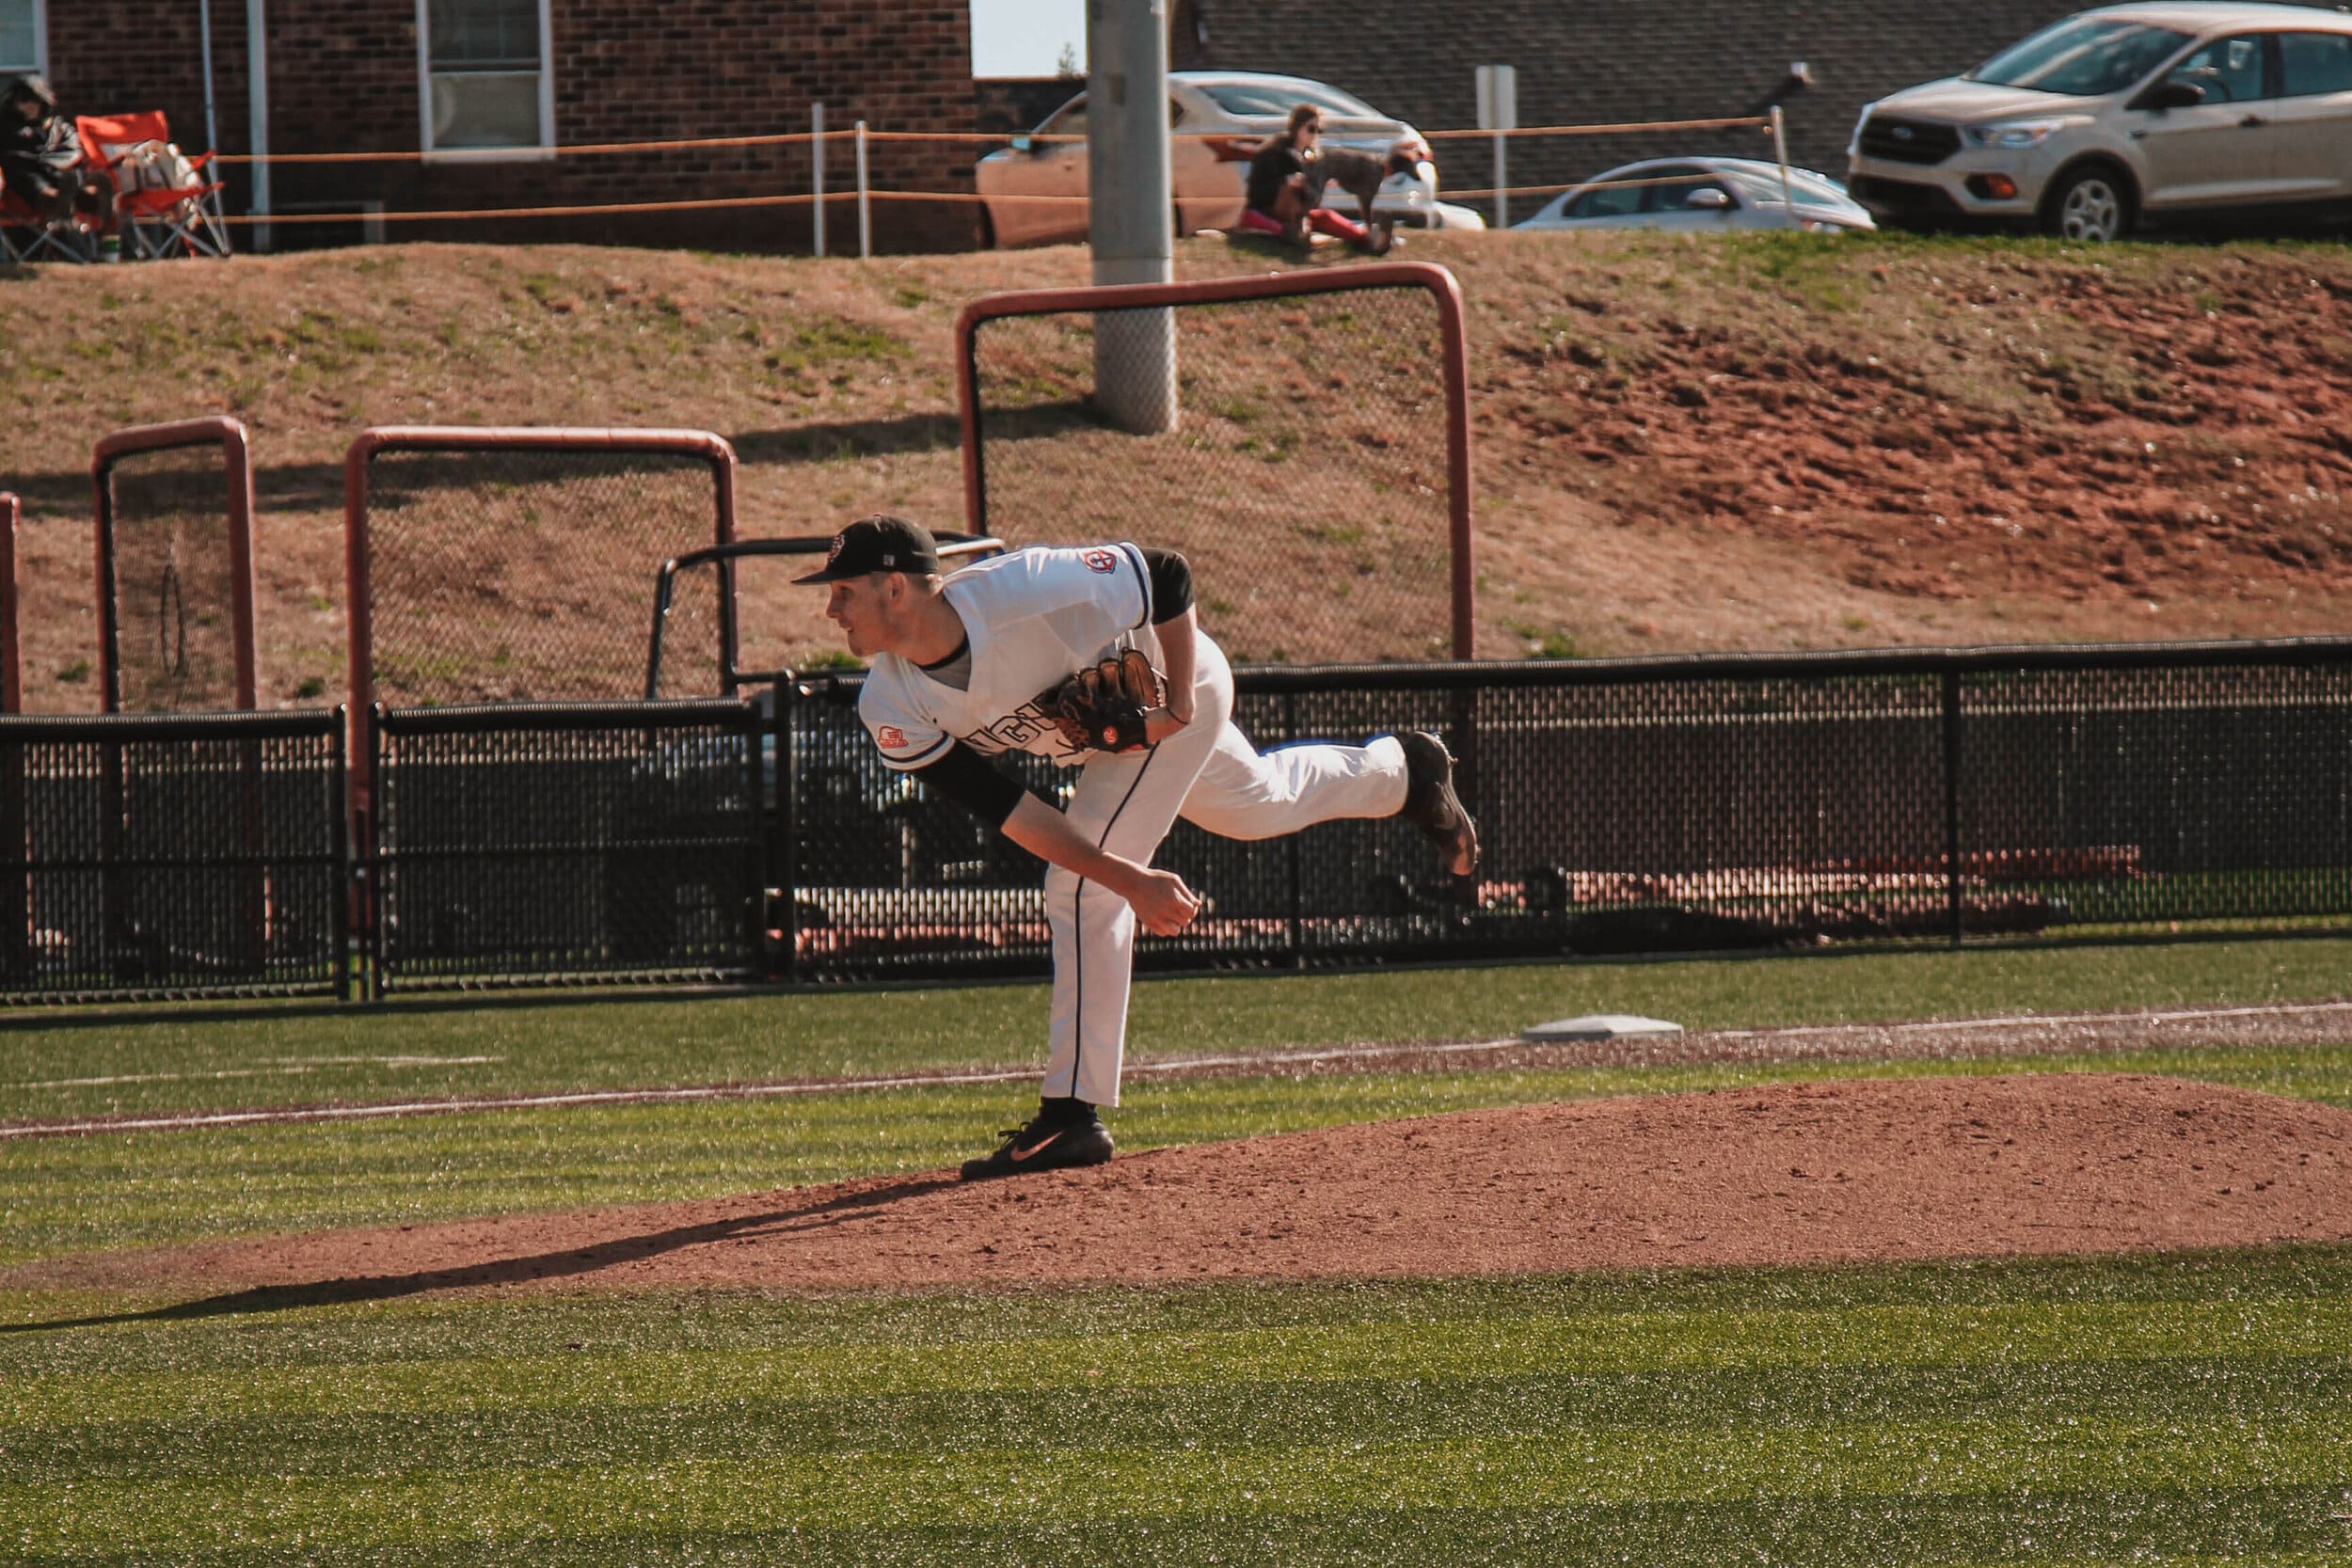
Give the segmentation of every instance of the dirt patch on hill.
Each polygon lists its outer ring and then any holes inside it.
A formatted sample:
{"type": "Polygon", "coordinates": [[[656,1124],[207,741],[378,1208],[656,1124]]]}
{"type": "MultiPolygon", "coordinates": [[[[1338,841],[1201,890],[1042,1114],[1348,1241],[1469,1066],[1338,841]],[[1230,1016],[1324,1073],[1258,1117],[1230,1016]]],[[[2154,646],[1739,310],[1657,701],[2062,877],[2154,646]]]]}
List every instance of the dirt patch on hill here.
{"type": "MultiPolygon", "coordinates": [[[[1457,273],[1470,309],[1481,657],[2273,634],[2339,630],[2352,590],[2352,257],[2340,245],[2232,246],[1693,241],[1668,235],[1415,235],[1409,254],[1457,273]]],[[[414,245],[130,271],[95,292],[77,268],[15,269],[0,486],[24,495],[25,691],[37,712],[97,707],[87,451],[106,427],[224,411],[252,426],[260,505],[263,705],[330,702],[345,689],[341,454],[362,425],[545,423],[711,428],[743,457],[739,516],[744,532],[818,535],[876,508],[953,524],[962,508],[950,326],[961,303],[990,290],[1085,281],[1084,249],[828,261],[594,249],[414,245]]],[[[1299,515],[1284,554],[1216,562],[1216,501],[1196,482],[1153,513],[1154,484],[1101,484],[1105,464],[1082,441],[1038,457],[1034,482],[1057,503],[990,521],[1016,542],[1186,527],[1231,606],[1209,622],[1238,647],[1290,641],[1248,624],[1247,590],[1285,571],[1360,574],[1363,519],[1338,515],[1353,483],[1375,479],[1352,440],[1261,443],[1257,469],[1299,515]],[[1083,510],[1090,490],[1117,501],[1106,516],[1083,510]]],[[[747,657],[755,668],[838,654],[815,596],[775,573],[745,573],[747,657]]],[[[614,672],[641,658],[653,562],[570,584],[574,625],[608,626],[614,672]]],[[[1264,368],[1268,401],[1326,424],[1347,404],[1322,341],[1264,368]]],[[[445,596],[470,615],[526,615],[458,549],[445,596]]],[[[1182,276],[1263,270],[1265,257],[1198,238],[1178,247],[1182,276]]],[[[624,695],[625,687],[553,689],[497,666],[467,671],[482,694],[624,695]]],[[[1426,641],[1364,634],[1359,656],[1417,657],[1426,641]]]]}
{"type": "Polygon", "coordinates": [[[66,1260],[12,1271],[16,1283],[183,1285],[326,1299],[379,1299],[441,1290],[706,1285],[811,1290],[1501,1273],[1655,1266],[1784,1264],[2212,1247],[2352,1238],[2352,1112],[2209,1085],[2145,1075],[2076,1074],[1808,1084],[1471,1112],[1126,1155],[1101,1168],[968,1185],[940,1172],[684,1203],[280,1238],[66,1260]]]}

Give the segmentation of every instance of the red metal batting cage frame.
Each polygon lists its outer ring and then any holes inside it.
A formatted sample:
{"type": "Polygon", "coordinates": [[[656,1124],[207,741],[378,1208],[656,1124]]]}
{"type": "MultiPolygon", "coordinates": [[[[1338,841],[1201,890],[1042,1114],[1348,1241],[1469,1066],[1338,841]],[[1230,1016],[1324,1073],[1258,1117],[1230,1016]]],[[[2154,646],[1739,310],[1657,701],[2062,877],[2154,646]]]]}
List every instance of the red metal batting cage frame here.
{"type": "MultiPolygon", "coordinates": [[[[736,538],[738,458],[730,443],[712,432],[673,429],[398,426],[364,429],[347,450],[344,467],[350,726],[349,774],[354,820],[364,824],[372,799],[372,717],[375,697],[368,507],[370,463],[388,452],[517,452],[672,455],[701,458],[712,467],[714,493],[714,544],[729,544],[736,538]]],[[[719,602],[722,668],[732,668],[737,639],[731,578],[723,578],[719,602]]]]}
{"type": "Polygon", "coordinates": [[[121,712],[113,471],[119,460],[135,454],[212,445],[222,449],[230,533],[235,699],[238,709],[253,710],[257,700],[255,558],[253,545],[254,494],[247,429],[239,420],[215,416],[119,430],[103,436],[95,447],[92,464],[96,526],[96,584],[99,617],[103,712],[121,712]]]}
{"type": "Polygon", "coordinates": [[[976,535],[987,534],[985,458],[980,435],[979,378],[976,349],[977,330],[988,321],[1004,318],[1266,300],[1301,295],[1383,289],[1421,289],[1431,294],[1438,313],[1447,444],[1453,651],[1455,659],[1474,658],[1474,579],[1471,530],[1472,496],[1466,314],[1460,285],[1449,270],[1429,262],[1375,262],[1313,271],[1278,273],[1164,284],[1106,285],[1014,292],[981,296],[965,306],[957,319],[955,346],[962,452],[966,531],[976,535]]]}
{"type": "Polygon", "coordinates": [[[23,712],[19,638],[18,539],[22,506],[15,493],[0,491],[0,713],[23,712]]]}

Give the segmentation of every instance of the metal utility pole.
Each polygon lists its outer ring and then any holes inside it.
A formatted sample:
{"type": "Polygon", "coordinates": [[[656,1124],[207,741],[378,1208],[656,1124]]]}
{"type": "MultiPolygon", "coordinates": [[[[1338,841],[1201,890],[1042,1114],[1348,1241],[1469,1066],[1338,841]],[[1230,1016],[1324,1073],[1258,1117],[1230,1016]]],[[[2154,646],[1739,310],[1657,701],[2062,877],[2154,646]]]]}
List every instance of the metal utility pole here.
{"type": "MultiPolygon", "coordinates": [[[[1172,282],[1172,201],[1168,86],[1168,0],[1088,0],[1088,132],[1089,216],[1093,280],[1097,285],[1172,282]]],[[[1095,325],[1095,386],[1099,407],[1120,427],[1137,435],[1172,431],[1178,420],[1176,331],[1171,309],[1098,313],[1095,325]]]]}

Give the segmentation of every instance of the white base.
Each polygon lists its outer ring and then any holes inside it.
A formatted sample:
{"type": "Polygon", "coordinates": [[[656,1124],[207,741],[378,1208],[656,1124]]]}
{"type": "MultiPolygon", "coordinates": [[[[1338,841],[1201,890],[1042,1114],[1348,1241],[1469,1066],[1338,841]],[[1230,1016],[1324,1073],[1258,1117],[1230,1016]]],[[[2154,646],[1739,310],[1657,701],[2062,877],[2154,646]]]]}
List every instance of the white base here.
{"type": "Polygon", "coordinates": [[[1536,1024],[1522,1031],[1521,1040],[1533,1043],[1679,1035],[1684,1032],[1678,1023],[1630,1015],[1590,1015],[1536,1024]]]}

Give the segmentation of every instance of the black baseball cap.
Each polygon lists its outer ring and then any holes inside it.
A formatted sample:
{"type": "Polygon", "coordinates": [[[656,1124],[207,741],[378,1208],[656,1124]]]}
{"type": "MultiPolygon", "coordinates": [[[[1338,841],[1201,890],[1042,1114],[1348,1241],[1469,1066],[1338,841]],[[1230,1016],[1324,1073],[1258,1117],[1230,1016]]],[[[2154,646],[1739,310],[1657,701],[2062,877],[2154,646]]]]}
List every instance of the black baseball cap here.
{"type": "Polygon", "coordinates": [[[941,568],[935,540],[924,526],[894,515],[875,515],[853,521],[833,538],[826,565],[819,571],[793,579],[802,584],[828,583],[879,572],[899,572],[919,575],[939,575],[941,568]]]}

